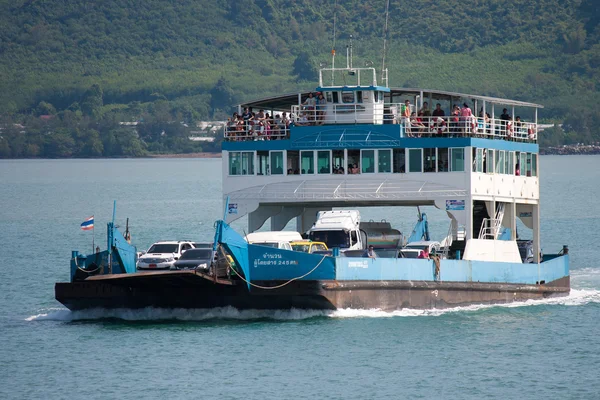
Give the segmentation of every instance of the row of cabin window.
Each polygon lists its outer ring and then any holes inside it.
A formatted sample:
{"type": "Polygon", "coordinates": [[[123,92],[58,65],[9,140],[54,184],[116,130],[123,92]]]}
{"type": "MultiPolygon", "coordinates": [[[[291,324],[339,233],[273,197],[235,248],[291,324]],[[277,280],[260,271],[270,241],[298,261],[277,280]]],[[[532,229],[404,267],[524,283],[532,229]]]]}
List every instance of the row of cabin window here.
{"type": "Polygon", "coordinates": [[[370,103],[383,103],[384,99],[384,93],[380,91],[341,91],[339,92],[335,91],[333,92],[324,92],[327,103],[331,103],[335,104],[344,103],[346,104],[351,103],[363,103],[363,101],[370,103]],[[371,100],[370,96],[373,96],[373,100],[371,100]]]}
{"type": "Polygon", "coordinates": [[[537,176],[538,162],[537,154],[533,153],[519,152],[478,148],[473,148],[473,161],[472,172],[504,174],[530,176],[537,176]]]}
{"type": "Polygon", "coordinates": [[[359,173],[394,173],[417,172],[465,172],[464,148],[418,148],[416,149],[387,149],[347,150],[347,159],[344,154],[344,150],[313,150],[287,151],[287,164],[284,169],[284,162],[283,151],[256,151],[256,158],[254,152],[229,152],[229,175],[253,175],[256,167],[256,175],[307,175],[335,173],[352,174],[351,167],[356,163],[359,173]]]}

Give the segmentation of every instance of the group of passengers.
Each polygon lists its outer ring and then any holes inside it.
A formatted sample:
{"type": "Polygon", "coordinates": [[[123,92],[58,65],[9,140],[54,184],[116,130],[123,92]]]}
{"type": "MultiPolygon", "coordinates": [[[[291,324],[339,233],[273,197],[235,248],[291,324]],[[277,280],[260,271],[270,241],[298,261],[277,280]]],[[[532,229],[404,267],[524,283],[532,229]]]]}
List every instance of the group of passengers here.
{"type": "Polygon", "coordinates": [[[325,120],[326,106],[327,102],[322,92],[317,92],[316,96],[311,92],[302,104],[301,110],[297,120],[293,125],[300,126],[323,125],[325,120]]]}
{"type": "Polygon", "coordinates": [[[257,113],[253,112],[250,107],[246,107],[241,115],[234,111],[233,116],[227,119],[226,134],[226,139],[234,141],[253,140],[272,140],[289,138],[289,128],[291,121],[286,112],[280,114],[276,114],[274,118],[262,109],[257,113]]]}
{"type": "Polygon", "coordinates": [[[493,134],[503,136],[510,140],[517,139],[516,138],[534,140],[533,127],[522,121],[520,116],[516,117],[513,124],[513,119],[505,107],[500,117],[500,123],[492,129],[492,119],[489,113],[484,113],[482,106],[477,117],[466,102],[461,107],[454,105],[448,118],[440,103],[436,103],[436,108],[431,112],[428,102],[424,102],[420,110],[411,112],[410,100],[406,100],[400,108],[401,122],[404,126],[406,136],[411,138],[424,136],[457,137],[477,136],[482,137],[493,134]]]}

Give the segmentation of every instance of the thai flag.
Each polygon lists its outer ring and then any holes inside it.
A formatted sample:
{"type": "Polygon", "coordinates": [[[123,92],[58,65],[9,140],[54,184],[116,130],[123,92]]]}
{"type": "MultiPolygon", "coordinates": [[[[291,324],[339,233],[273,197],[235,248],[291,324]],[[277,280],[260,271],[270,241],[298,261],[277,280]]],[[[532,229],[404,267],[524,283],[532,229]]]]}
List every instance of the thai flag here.
{"type": "Polygon", "coordinates": [[[80,225],[82,230],[92,230],[94,227],[94,216],[92,216],[88,218],[80,225]]]}

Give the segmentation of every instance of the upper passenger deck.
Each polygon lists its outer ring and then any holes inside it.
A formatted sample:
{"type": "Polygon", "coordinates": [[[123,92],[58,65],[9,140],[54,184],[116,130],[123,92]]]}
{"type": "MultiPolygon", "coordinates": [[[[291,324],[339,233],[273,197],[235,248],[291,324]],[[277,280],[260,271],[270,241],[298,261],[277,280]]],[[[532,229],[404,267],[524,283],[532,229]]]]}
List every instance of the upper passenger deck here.
{"type": "Polygon", "coordinates": [[[409,88],[390,88],[378,85],[375,68],[330,68],[320,70],[318,87],[315,91],[288,94],[260,99],[239,105],[237,110],[227,122],[224,133],[225,139],[224,150],[248,148],[250,142],[281,140],[289,142],[275,147],[295,147],[307,137],[320,136],[315,142],[328,142],[328,147],[343,147],[344,140],[322,140],[329,133],[336,137],[359,132],[368,137],[370,132],[385,136],[390,142],[407,139],[424,138],[474,138],[493,139],[516,143],[537,143],[538,131],[537,110],[541,105],[514,100],[436,90],[409,88]]]}

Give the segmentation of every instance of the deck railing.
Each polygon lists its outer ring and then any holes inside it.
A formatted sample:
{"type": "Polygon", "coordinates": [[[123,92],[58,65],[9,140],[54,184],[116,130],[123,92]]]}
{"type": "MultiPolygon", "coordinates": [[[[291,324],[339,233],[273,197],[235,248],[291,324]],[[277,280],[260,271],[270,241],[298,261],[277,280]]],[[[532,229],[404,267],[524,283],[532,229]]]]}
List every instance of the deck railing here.
{"type": "Polygon", "coordinates": [[[514,120],[507,120],[495,118],[482,118],[473,116],[465,117],[455,115],[447,116],[418,116],[404,117],[400,115],[401,103],[384,104],[383,112],[379,111],[380,117],[373,116],[373,111],[367,112],[361,104],[338,104],[330,105],[329,109],[299,105],[292,105],[289,119],[281,120],[267,120],[229,121],[224,128],[224,134],[225,140],[232,141],[289,139],[289,126],[307,126],[341,124],[394,124],[399,125],[399,136],[408,138],[427,137],[474,137],[526,142],[537,142],[538,132],[538,127],[536,123],[514,120]]]}

